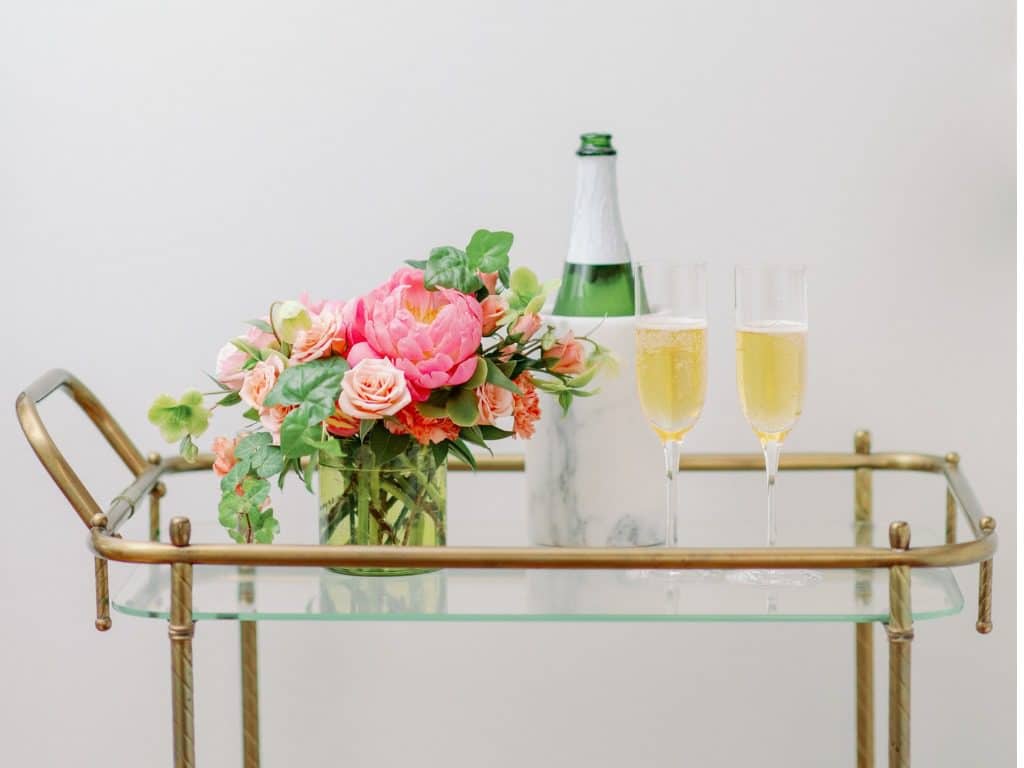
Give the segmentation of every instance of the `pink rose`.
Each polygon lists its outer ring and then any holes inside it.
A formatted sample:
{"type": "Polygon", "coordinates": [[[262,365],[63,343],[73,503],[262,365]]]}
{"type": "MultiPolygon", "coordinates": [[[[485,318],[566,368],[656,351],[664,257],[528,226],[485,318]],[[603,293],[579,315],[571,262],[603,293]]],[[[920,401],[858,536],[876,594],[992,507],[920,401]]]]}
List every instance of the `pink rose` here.
{"type": "Polygon", "coordinates": [[[275,385],[279,376],[286,366],[284,362],[278,354],[271,354],[269,358],[256,364],[253,368],[246,372],[239,393],[242,401],[251,407],[259,409],[263,407],[263,401],[266,396],[275,385]]]}
{"type": "Polygon", "coordinates": [[[354,343],[348,354],[348,362],[355,366],[365,359],[386,358],[404,373],[409,392],[417,403],[426,400],[432,389],[465,383],[473,374],[477,366],[476,355],[482,336],[482,309],[475,297],[450,289],[425,290],[422,270],[402,267],[384,284],[357,302],[344,316],[352,318],[348,333],[349,341],[354,343]]]}
{"type": "Polygon", "coordinates": [[[346,372],[342,380],[342,389],[337,405],[344,414],[361,419],[377,419],[395,414],[411,402],[411,397],[404,373],[386,359],[365,358],[346,372]]]}
{"type": "Polygon", "coordinates": [[[272,436],[274,445],[280,445],[280,433],[283,422],[288,414],[298,406],[291,405],[277,405],[259,409],[259,419],[261,424],[272,436]]]}
{"type": "Polygon", "coordinates": [[[497,328],[499,323],[508,310],[508,300],[502,296],[496,295],[489,295],[481,303],[481,307],[483,319],[482,332],[483,336],[490,336],[497,328]]]}
{"type": "Polygon", "coordinates": [[[290,359],[292,363],[299,364],[334,354],[343,355],[347,349],[346,330],[342,321],[343,305],[335,302],[321,302],[321,311],[311,314],[311,324],[309,328],[297,330],[292,347],[290,359]]]}
{"type": "Polygon", "coordinates": [[[540,328],[542,324],[542,317],[536,313],[526,313],[519,317],[510,329],[510,334],[520,336],[520,341],[524,342],[530,339],[540,328]]]}
{"type": "Polygon", "coordinates": [[[583,345],[575,338],[573,332],[569,331],[561,338],[544,354],[544,358],[556,360],[548,369],[554,373],[573,375],[581,373],[585,370],[586,363],[583,345]]]}
{"type": "Polygon", "coordinates": [[[482,272],[477,273],[488,293],[492,295],[496,293],[497,289],[498,272],[490,272],[488,273],[482,272]]]}
{"type": "MultiPolygon", "coordinates": [[[[218,353],[215,370],[216,379],[224,385],[236,391],[240,389],[246,373],[242,368],[248,358],[248,354],[230,342],[221,348],[218,353]]],[[[255,327],[250,327],[247,334],[241,339],[257,349],[269,348],[276,340],[273,334],[264,332],[255,327]]]]}
{"type": "Polygon", "coordinates": [[[479,413],[479,424],[493,425],[497,418],[513,415],[514,401],[514,394],[509,390],[485,383],[475,390],[477,396],[479,413]]]}
{"type": "Polygon", "coordinates": [[[213,466],[214,473],[219,477],[225,477],[236,464],[234,453],[235,448],[239,442],[239,438],[217,437],[213,440],[212,449],[216,457],[213,466]]]}

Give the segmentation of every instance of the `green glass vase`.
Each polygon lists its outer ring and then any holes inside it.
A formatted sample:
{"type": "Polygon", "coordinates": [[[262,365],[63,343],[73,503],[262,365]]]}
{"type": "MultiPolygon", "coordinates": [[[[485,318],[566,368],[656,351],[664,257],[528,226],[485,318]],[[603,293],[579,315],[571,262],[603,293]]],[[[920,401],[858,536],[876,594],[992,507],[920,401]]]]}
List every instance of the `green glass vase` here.
{"type": "MultiPolygon", "coordinates": [[[[436,546],[445,545],[446,525],[446,462],[437,460],[429,447],[415,445],[381,467],[362,460],[360,454],[341,458],[320,454],[319,461],[320,542],[331,545],[436,546]]],[[[403,575],[427,572],[433,569],[367,567],[330,569],[338,572],[359,575],[403,575]]]]}

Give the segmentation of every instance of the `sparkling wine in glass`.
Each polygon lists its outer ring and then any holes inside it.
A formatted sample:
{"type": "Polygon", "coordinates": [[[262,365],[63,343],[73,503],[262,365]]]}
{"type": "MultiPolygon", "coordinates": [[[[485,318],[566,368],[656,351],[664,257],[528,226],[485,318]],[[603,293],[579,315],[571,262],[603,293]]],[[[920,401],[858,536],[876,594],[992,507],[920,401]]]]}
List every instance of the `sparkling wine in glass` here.
{"type": "MultiPolygon", "coordinates": [[[[737,386],[743,413],[761,443],[766,465],[768,514],[768,546],[776,545],[776,517],[774,493],[782,444],[801,416],[806,382],[808,321],[807,306],[806,268],[802,267],[755,266],[735,268],[736,349],[737,386]]],[[[750,583],[769,585],[803,585],[820,580],[820,576],[812,571],[760,569],[741,572],[737,578],[750,583]]]]}
{"type": "Polygon", "coordinates": [[[706,269],[703,264],[649,261],[635,266],[636,306],[636,372],[641,406],[647,421],[664,446],[666,489],[666,546],[677,546],[677,525],[679,453],[683,438],[696,424],[704,405],[707,382],[707,352],[706,269]]]}

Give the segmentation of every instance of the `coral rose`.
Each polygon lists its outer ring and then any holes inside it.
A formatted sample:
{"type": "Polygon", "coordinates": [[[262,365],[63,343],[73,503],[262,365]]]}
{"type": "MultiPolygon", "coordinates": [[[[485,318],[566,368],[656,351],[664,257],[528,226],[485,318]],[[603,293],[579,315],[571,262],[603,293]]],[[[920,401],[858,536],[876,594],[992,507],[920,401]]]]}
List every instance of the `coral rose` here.
{"type": "MultiPolygon", "coordinates": [[[[229,342],[219,350],[215,368],[215,377],[223,385],[235,391],[241,388],[246,372],[243,367],[248,359],[249,355],[237,347],[233,342],[229,342]]],[[[242,340],[257,349],[269,348],[276,340],[273,334],[264,332],[252,326],[242,340]]]]}
{"type": "Polygon", "coordinates": [[[527,371],[514,378],[514,382],[521,391],[521,395],[514,395],[514,403],[513,408],[515,437],[527,439],[533,436],[535,429],[534,424],[541,416],[539,397],[531,376],[527,371]]]}
{"type": "Polygon", "coordinates": [[[478,276],[489,294],[495,294],[497,291],[498,272],[478,272],[478,276]]]}
{"type": "Polygon", "coordinates": [[[276,405],[260,409],[259,414],[259,419],[261,424],[272,436],[272,442],[275,446],[280,444],[280,433],[283,422],[288,414],[298,406],[291,405],[276,405]]]}
{"type": "Polygon", "coordinates": [[[495,424],[495,419],[512,415],[514,407],[514,394],[509,390],[486,383],[475,390],[478,402],[479,418],[478,423],[490,425],[495,424]]]}
{"type": "Polygon", "coordinates": [[[556,361],[548,368],[551,372],[560,374],[573,375],[584,372],[586,366],[585,353],[582,343],[576,339],[572,331],[569,331],[552,346],[543,356],[547,359],[552,359],[556,361]]]}
{"type": "Polygon", "coordinates": [[[477,367],[476,354],[482,338],[482,309],[475,297],[447,288],[428,291],[424,285],[423,271],[411,268],[404,268],[397,271],[387,282],[364,297],[345,316],[353,318],[348,340],[355,343],[348,354],[348,360],[353,366],[368,358],[386,358],[404,373],[413,401],[425,401],[433,389],[461,384],[469,380],[477,367]]]}
{"type": "Polygon", "coordinates": [[[290,357],[291,363],[300,364],[334,354],[343,355],[347,350],[346,329],[342,319],[344,309],[342,304],[335,302],[322,302],[320,311],[311,314],[310,327],[298,330],[295,334],[290,357]]]}
{"type": "Polygon", "coordinates": [[[212,449],[215,455],[215,460],[212,467],[215,474],[219,477],[225,477],[236,464],[236,459],[234,455],[234,451],[239,441],[239,438],[217,437],[213,440],[212,449]]]}
{"type": "Polygon", "coordinates": [[[325,429],[331,434],[341,438],[352,437],[358,433],[361,420],[343,413],[336,407],[334,413],[324,421],[325,429]]]}
{"type": "Polygon", "coordinates": [[[483,320],[482,325],[482,336],[488,336],[494,333],[502,319],[508,310],[508,301],[504,297],[497,295],[489,295],[481,303],[481,307],[483,320]]]}
{"type": "Polygon", "coordinates": [[[528,340],[540,329],[542,323],[542,317],[536,313],[526,313],[519,317],[510,329],[509,334],[519,336],[522,343],[528,340]]]}
{"type": "Polygon", "coordinates": [[[251,407],[261,409],[266,396],[275,385],[279,376],[286,366],[283,360],[278,354],[272,354],[267,359],[256,364],[253,368],[246,372],[239,394],[243,402],[251,407]]]}
{"type": "Polygon", "coordinates": [[[395,414],[411,402],[411,397],[405,374],[386,359],[365,358],[345,373],[342,382],[338,406],[344,414],[361,419],[377,419],[395,414]]]}
{"type": "Polygon", "coordinates": [[[393,434],[410,434],[416,441],[422,445],[441,443],[447,440],[454,440],[458,438],[460,430],[449,418],[435,418],[425,417],[413,403],[397,413],[394,421],[390,420],[384,422],[385,427],[393,434]]]}

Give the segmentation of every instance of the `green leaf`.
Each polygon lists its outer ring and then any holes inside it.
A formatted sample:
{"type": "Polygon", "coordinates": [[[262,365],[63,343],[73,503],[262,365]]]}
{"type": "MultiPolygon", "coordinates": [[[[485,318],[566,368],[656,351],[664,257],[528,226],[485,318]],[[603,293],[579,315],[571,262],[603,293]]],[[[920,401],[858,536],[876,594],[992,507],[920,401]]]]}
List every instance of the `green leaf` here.
{"type": "Polygon", "coordinates": [[[243,438],[235,448],[235,459],[249,461],[251,470],[260,478],[268,478],[282,471],[284,467],[284,458],[280,448],[272,444],[272,436],[265,432],[257,432],[243,438]]]}
{"type": "MultiPolygon", "coordinates": [[[[303,416],[307,424],[321,421],[333,413],[336,399],[340,393],[342,378],[349,367],[347,361],[339,356],[331,356],[288,368],[282,372],[275,386],[265,397],[263,405],[301,404],[300,411],[306,409],[303,416]]],[[[297,411],[293,411],[288,417],[292,417],[297,411]]]]}
{"type": "Polygon", "coordinates": [[[587,386],[593,379],[602,366],[598,364],[590,366],[580,374],[568,379],[565,384],[572,388],[578,388],[587,386]]]}
{"type": "Polygon", "coordinates": [[[567,414],[571,405],[573,397],[573,393],[567,390],[558,394],[558,401],[563,410],[563,414],[567,414]]]}
{"type": "Polygon", "coordinates": [[[254,408],[249,408],[242,414],[244,419],[255,422],[259,420],[260,416],[258,410],[254,408]]]}
{"type": "Polygon", "coordinates": [[[371,432],[369,443],[377,466],[385,465],[407,450],[411,441],[411,436],[407,434],[397,435],[391,433],[382,425],[380,429],[371,432]]]}
{"type": "Polygon", "coordinates": [[[318,453],[314,452],[310,457],[310,459],[302,471],[302,476],[305,487],[311,494],[313,491],[312,484],[314,475],[319,465],[319,458],[318,453]]]}
{"type": "Polygon", "coordinates": [[[487,360],[478,356],[476,369],[470,379],[462,385],[466,389],[474,389],[480,386],[486,381],[488,369],[487,360]]]}
{"type": "Polygon", "coordinates": [[[210,413],[203,405],[201,393],[196,390],[189,390],[178,401],[166,394],[159,395],[154,401],[147,414],[150,422],[159,429],[165,440],[170,443],[180,441],[185,435],[200,436],[208,427],[210,413]]]}
{"type": "Polygon", "coordinates": [[[488,273],[495,272],[508,267],[509,261],[508,255],[512,245],[514,237],[512,233],[503,231],[493,232],[481,228],[474,233],[466,249],[470,268],[488,273]]]}
{"type": "Polygon", "coordinates": [[[365,441],[366,437],[373,429],[376,425],[378,421],[371,419],[361,419],[359,425],[359,430],[358,434],[360,441],[365,441]]]}
{"type": "Polygon", "coordinates": [[[223,396],[217,403],[218,406],[223,406],[227,407],[235,405],[241,402],[241,398],[239,392],[231,391],[223,396]]]}
{"type": "Polygon", "coordinates": [[[430,447],[435,464],[441,466],[445,464],[449,450],[448,441],[442,441],[444,442],[431,444],[430,447]]]}
{"type": "Polygon", "coordinates": [[[497,440],[507,438],[514,435],[513,431],[504,430],[492,425],[481,425],[479,428],[481,432],[482,436],[485,440],[497,440]]]}
{"type": "Polygon", "coordinates": [[[246,507],[246,501],[232,491],[223,494],[218,507],[218,521],[225,527],[232,530],[238,523],[238,514],[246,507]]]}
{"type": "Polygon", "coordinates": [[[537,277],[533,271],[525,267],[520,267],[511,273],[510,288],[521,298],[528,301],[541,291],[541,286],[537,277]]]}
{"type": "Polygon", "coordinates": [[[540,312],[544,305],[546,297],[543,293],[541,293],[534,296],[527,304],[524,309],[524,313],[535,313],[540,312]]]}
{"type": "Polygon", "coordinates": [[[195,463],[198,457],[199,449],[192,440],[191,435],[186,434],[179,443],[179,453],[188,463],[195,463]]]}
{"type": "Polygon", "coordinates": [[[269,323],[264,320],[260,319],[253,319],[248,321],[247,320],[247,324],[256,328],[265,333],[274,333],[269,323]]]}
{"type": "Polygon", "coordinates": [[[474,269],[470,268],[467,257],[465,252],[451,246],[444,246],[432,250],[424,271],[425,286],[429,291],[441,287],[451,288],[464,293],[472,294],[482,286],[482,282],[474,269]]]}
{"type": "Polygon", "coordinates": [[[477,426],[465,427],[460,430],[460,437],[468,441],[485,449],[493,456],[493,452],[486,442],[482,432],[481,427],[477,426]]]}
{"type": "Polygon", "coordinates": [[[510,287],[510,270],[508,266],[506,266],[498,270],[499,279],[506,288],[510,287]]]}
{"type": "Polygon", "coordinates": [[[478,416],[478,403],[475,391],[468,389],[458,389],[449,400],[447,406],[448,417],[457,425],[461,427],[475,426],[478,416]]]}
{"type": "Polygon", "coordinates": [[[560,380],[554,380],[535,377],[534,379],[534,383],[537,389],[552,394],[559,394],[566,391],[566,385],[560,380]]]}
{"type": "Polygon", "coordinates": [[[296,459],[306,455],[310,455],[318,450],[316,443],[319,439],[321,432],[320,422],[309,423],[308,414],[303,413],[304,405],[288,414],[282,424],[280,441],[283,457],[296,459]]]}
{"type": "Polygon", "coordinates": [[[422,402],[417,404],[416,407],[423,416],[430,418],[445,418],[448,416],[447,405],[447,399],[441,405],[435,405],[429,402],[422,402]]]}
{"type": "Polygon", "coordinates": [[[486,382],[520,395],[523,394],[516,384],[501,370],[493,359],[487,358],[487,373],[486,382]]]}
{"type": "Polygon", "coordinates": [[[249,474],[250,464],[246,458],[238,461],[232,468],[220,481],[220,488],[223,493],[234,492],[237,486],[243,482],[244,478],[249,474]]]}
{"type": "Polygon", "coordinates": [[[268,480],[251,477],[247,477],[242,484],[242,489],[246,499],[249,503],[258,508],[269,497],[270,487],[268,480]]]}
{"type": "Polygon", "coordinates": [[[260,351],[243,339],[239,338],[230,340],[232,344],[241,351],[245,352],[251,360],[258,360],[262,359],[260,351]]]}
{"type": "Polygon", "coordinates": [[[426,268],[427,262],[426,260],[405,260],[405,263],[413,268],[422,270],[426,268]]]}
{"type": "Polygon", "coordinates": [[[461,438],[456,440],[446,440],[445,444],[473,469],[477,469],[476,459],[465,443],[461,438]]]}
{"type": "Polygon", "coordinates": [[[263,432],[258,432],[246,436],[240,440],[235,448],[234,454],[237,459],[251,459],[264,447],[272,444],[272,437],[269,433],[263,432]]]}

